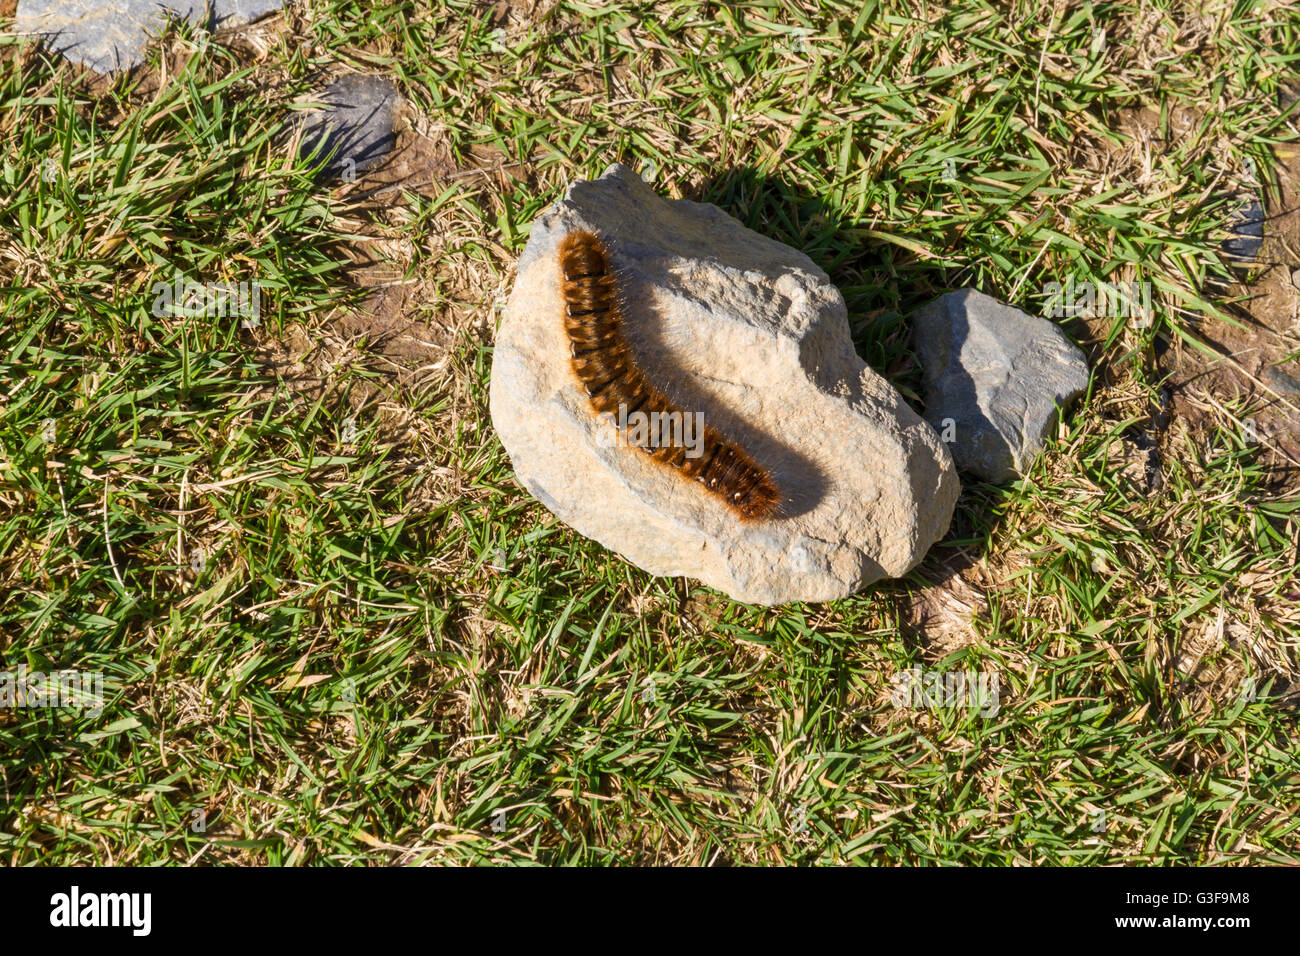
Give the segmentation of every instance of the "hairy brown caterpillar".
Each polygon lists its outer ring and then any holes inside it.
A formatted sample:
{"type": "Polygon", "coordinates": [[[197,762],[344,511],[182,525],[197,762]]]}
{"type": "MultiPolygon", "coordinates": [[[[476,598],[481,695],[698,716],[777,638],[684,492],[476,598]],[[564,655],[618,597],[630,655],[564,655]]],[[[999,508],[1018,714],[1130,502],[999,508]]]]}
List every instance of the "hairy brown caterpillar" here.
{"type": "MultiPolygon", "coordinates": [[[[565,308],[564,324],[571,348],[573,370],[585,388],[595,412],[629,416],[638,411],[655,417],[656,422],[687,414],[653,385],[633,357],[624,335],[624,320],[617,283],[602,239],[587,230],[566,234],[559,247],[561,285],[565,308]]],[[[720,497],[743,521],[767,520],[775,515],[782,496],[768,472],[737,444],[706,425],[694,456],[681,444],[641,445],[642,450],[686,478],[692,478],[720,497]]]]}

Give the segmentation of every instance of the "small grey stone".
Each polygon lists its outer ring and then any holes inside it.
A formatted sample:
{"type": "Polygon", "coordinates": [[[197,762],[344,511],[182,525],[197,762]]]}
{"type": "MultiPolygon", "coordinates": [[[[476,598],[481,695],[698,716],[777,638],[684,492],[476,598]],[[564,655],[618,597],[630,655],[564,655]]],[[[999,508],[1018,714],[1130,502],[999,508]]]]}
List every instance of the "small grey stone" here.
{"type": "Polygon", "coordinates": [[[1265,212],[1261,203],[1254,199],[1241,201],[1230,216],[1228,221],[1234,237],[1224,241],[1221,248],[1230,263],[1239,268],[1248,268],[1254,264],[1258,257],[1263,243],[1265,212]]]}
{"type": "Polygon", "coordinates": [[[1260,377],[1265,384],[1279,393],[1289,398],[1300,398],[1300,370],[1289,372],[1276,366],[1267,366],[1262,371],[1260,377]]]}
{"type": "Polygon", "coordinates": [[[748,229],[713,205],[662,199],[629,168],[613,165],[598,180],[573,183],[564,197],[534,220],[495,342],[490,391],[491,419],[523,485],[561,520],[656,575],[693,577],[740,600],[763,604],[840,599],[883,577],[905,575],[946,531],[960,490],[951,457],[932,429],[853,350],[843,297],[807,255],[748,229]],[[606,239],[623,293],[627,335],[634,355],[663,391],[743,447],[770,472],[784,498],[784,510],[774,519],[744,523],[697,483],[618,440],[614,425],[597,417],[570,364],[570,346],[564,329],[557,247],[564,236],[574,229],[590,229],[606,239]]]}
{"type": "Polygon", "coordinates": [[[1298,102],[1300,102],[1300,82],[1285,80],[1279,81],[1279,104],[1282,111],[1284,112],[1288,110],[1298,102]]]}
{"type": "Polygon", "coordinates": [[[958,467],[994,484],[1009,481],[1025,473],[1037,456],[1056,421],[1057,405],[1064,407],[1084,392],[1090,379],[1084,355],[1055,324],[1023,312],[970,288],[943,295],[920,308],[914,316],[914,341],[923,372],[927,420],[949,444],[958,467]]]}
{"type": "Polygon", "coordinates": [[[236,26],[255,20],[283,6],[285,0],[190,0],[110,0],[104,3],[85,0],[20,0],[11,29],[14,34],[40,36],[52,51],[63,55],[71,61],[100,73],[108,73],[129,69],[143,62],[150,34],[156,35],[166,23],[166,14],[213,29],[236,26]]]}
{"type": "Polygon", "coordinates": [[[365,171],[383,161],[395,144],[394,130],[400,96],[393,84],[380,77],[349,73],[332,81],[316,99],[327,105],[324,109],[312,111],[303,119],[304,129],[300,150],[301,155],[308,156],[320,145],[319,158],[330,156],[319,174],[330,179],[345,178],[349,173],[365,171]]]}

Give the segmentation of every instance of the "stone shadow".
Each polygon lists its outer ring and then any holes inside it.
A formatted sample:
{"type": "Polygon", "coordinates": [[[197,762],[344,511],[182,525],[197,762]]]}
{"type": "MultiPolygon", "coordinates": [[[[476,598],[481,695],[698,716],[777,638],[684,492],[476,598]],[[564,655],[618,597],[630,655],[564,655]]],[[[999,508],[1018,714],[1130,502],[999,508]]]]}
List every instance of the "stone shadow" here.
{"type": "MultiPolygon", "coordinates": [[[[800,250],[827,274],[845,298],[852,341],[859,357],[894,386],[917,415],[925,416],[921,398],[922,370],[913,347],[911,316],[922,305],[963,285],[951,267],[927,260],[897,246],[862,235],[864,229],[848,212],[779,175],[740,165],[683,194],[692,201],[713,203],[754,231],[800,250]]],[[[910,576],[920,585],[942,584],[978,563],[988,549],[1001,517],[996,505],[1005,492],[963,474],[962,492],[949,530],[910,576]]]]}

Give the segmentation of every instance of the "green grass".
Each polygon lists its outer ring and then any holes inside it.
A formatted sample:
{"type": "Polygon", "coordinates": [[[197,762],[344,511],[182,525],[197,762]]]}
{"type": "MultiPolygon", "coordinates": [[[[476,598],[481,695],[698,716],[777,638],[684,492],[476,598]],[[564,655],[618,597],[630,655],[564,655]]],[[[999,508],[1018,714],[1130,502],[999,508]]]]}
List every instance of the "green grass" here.
{"type": "Polygon", "coordinates": [[[1160,428],[1160,347],[1223,315],[1208,289],[1228,208],[1220,193],[1249,156],[1269,179],[1274,146],[1298,137],[1276,94],[1297,72],[1300,14],[1281,2],[1059,3],[910,3],[555,5],[499,28],[488,6],[434,3],[309,2],[260,27],[261,46],[173,27],[140,74],[103,85],[13,39],[0,53],[0,668],[99,670],[107,683],[103,715],[19,708],[0,712],[0,857],[9,862],[340,864],[413,862],[666,863],[1300,863],[1295,716],[1277,697],[1297,671],[1299,498],[1278,488],[1239,429],[1160,428]],[[915,401],[918,376],[907,342],[909,312],[932,295],[967,284],[1036,312],[1048,281],[1153,281],[1160,307],[1150,330],[1123,319],[1066,321],[1095,367],[1091,394],[1026,480],[1004,489],[967,482],[951,533],[912,575],[834,604],[751,608],[688,581],[653,579],[558,523],[518,486],[486,414],[495,302],[534,219],[571,181],[619,160],[648,171],[661,192],[715,202],[760,232],[804,249],[843,290],[860,354],[915,401]],[[418,131],[445,146],[465,173],[373,198],[319,184],[286,143],[286,118],[325,69],[387,72],[401,84],[418,131]],[[408,380],[335,324],[357,302],[349,255],[362,244],[422,290],[415,316],[448,331],[444,363],[408,380]],[[998,673],[999,711],[895,709],[890,678],[909,667],[998,673]],[[265,291],[260,328],[229,318],[154,313],[152,287],[180,275],[202,282],[259,280],[265,291]],[[1159,449],[1163,486],[1152,491],[1127,470],[1147,436],[1159,449]],[[1146,107],[1169,142],[1143,146],[1125,120],[1146,107]],[[301,375],[267,356],[296,329],[301,375]]]}

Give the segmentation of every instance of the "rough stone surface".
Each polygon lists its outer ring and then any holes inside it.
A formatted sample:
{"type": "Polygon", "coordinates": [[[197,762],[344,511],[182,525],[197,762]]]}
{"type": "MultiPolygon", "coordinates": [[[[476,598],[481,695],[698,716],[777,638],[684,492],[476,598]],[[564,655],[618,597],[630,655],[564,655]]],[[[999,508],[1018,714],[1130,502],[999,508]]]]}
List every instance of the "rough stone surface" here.
{"type": "Polygon", "coordinates": [[[129,69],[143,62],[150,35],[155,35],[162,29],[168,15],[214,29],[235,26],[257,19],[283,6],[284,0],[159,0],[110,0],[104,3],[85,0],[20,0],[10,32],[42,37],[51,50],[99,73],[108,73],[129,69]]]}
{"type": "Polygon", "coordinates": [[[920,308],[914,316],[914,343],[923,371],[927,420],[949,444],[958,467],[994,484],[1013,480],[1028,471],[1057,419],[1057,406],[1065,407],[1085,391],[1090,376],[1084,355],[1053,322],[1029,315],[970,288],[943,295],[920,308]]]}
{"type": "Polygon", "coordinates": [[[361,172],[378,164],[389,154],[395,143],[394,130],[400,95],[392,83],[380,77],[348,73],[332,81],[317,98],[326,108],[310,112],[305,118],[300,153],[306,157],[320,145],[320,157],[330,156],[319,175],[329,178],[346,178],[350,173],[361,172]]]}
{"type": "Polygon", "coordinates": [[[1224,241],[1221,248],[1229,263],[1239,269],[1247,269],[1254,265],[1259,256],[1263,244],[1265,213],[1262,203],[1253,198],[1240,202],[1229,217],[1229,227],[1235,236],[1224,241]]]}
{"type": "Polygon", "coordinates": [[[883,378],[865,366],[852,348],[842,296],[816,264],[794,249],[752,232],[713,205],[660,199],[634,172],[615,164],[596,181],[580,181],[534,222],[497,337],[489,396],[493,422],[524,486],[563,521],[655,575],[690,576],[746,602],[824,601],[843,597],[879,578],[906,574],[946,531],[960,490],[954,467],[938,437],[883,378]],[[610,421],[596,417],[570,365],[556,255],[560,238],[581,227],[605,236],[622,284],[630,345],[643,367],[685,409],[702,411],[706,422],[743,444],[772,474],[786,497],[782,516],[770,521],[743,525],[714,495],[618,440],[610,421]]]}

